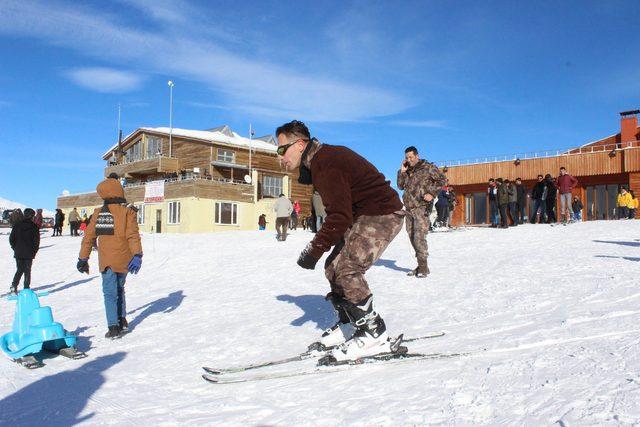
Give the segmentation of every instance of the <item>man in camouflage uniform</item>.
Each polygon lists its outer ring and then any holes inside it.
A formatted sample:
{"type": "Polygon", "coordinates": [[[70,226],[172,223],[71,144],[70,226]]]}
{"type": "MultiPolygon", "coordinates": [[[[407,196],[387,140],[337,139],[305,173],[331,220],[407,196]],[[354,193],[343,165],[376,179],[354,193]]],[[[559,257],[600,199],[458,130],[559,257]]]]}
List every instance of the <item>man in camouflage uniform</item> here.
{"type": "Polygon", "coordinates": [[[323,334],[320,341],[325,347],[335,347],[331,355],[337,360],[348,360],[392,351],[392,347],[382,318],[374,308],[372,295],[364,275],[380,256],[402,228],[405,213],[397,193],[383,175],[371,163],[348,148],[321,143],[310,135],[308,128],[302,122],[294,121],[277,128],[276,133],[278,140],[278,156],[287,169],[300,168],[299,183],[312,184],[319,194],[325,206],[326,218],[313,239],[302,252],[297,262],[302,268],[313,269],[323,254],[334,247],[325,264],[325,275],[332,289],[325,299],[331,302],[338,315],[339,321],[323,334]]]}
{"type": "Polygon", "coordinates": [[[446,177],[435,165],[419,158],[418,150],[412,146],[405,149],[405,157],[397,176],[397,184],[399,189],[404,190],[403,201],[407,212],[406,223],[406,229],[415,252],[418,264],[417,268],[408,273],[408,275],[424,279],[430,272],[427,264],[428,248],[426,237],[429,229],[428,208],[441,188],[447,182],[446,177]]]}

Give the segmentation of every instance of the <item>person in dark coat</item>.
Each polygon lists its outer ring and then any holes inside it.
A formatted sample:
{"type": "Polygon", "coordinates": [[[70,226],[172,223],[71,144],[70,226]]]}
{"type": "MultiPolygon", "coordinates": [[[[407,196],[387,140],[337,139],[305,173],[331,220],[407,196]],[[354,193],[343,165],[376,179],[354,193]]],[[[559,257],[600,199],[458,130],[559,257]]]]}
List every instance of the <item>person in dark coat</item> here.
{"type": "Polygon", "coordinates": [[[448,188],[446,185],[438,192],[438,199],[435,204],[437,213],[436,223],[438,227],[443,227],[447,226],[448,222],[449,214],[449,193],[448,188]]]}
{"type": "Polygon", "coordinates": [[[550,174],[545,175],[545,180],[547,188],[547,193],[545,201],[546,206],[547,218],[547,223],[551,224],[557,222],[557,218],[555,213],[557,201],[557,196],[558,190],[556,184],[550,174]]]}
{"type": "Polygon", "coordinates": [[[507,210],[509,202],[508,186],[506,182],[503,182],[502,178],[498,178],[496,181],[498,189],[497,195],[498,199],[500,218],[500,224],[499,228],[508,228],[507,210]]]}
{"type": "Polygon", "coordinates": [[[53,236],[61,236],[62,234],[62,230],[64,222],[65,216],[61,209],[56,209],[54,228],[54,231],[53,236]]]}
{"type": "Polygon", "coordinates": [[[574,196],[572,203],[573,216],[573,220],[576,221],[581,221],[582,219],[582,214],[583,204],[579,198],[578,196],[574,196]]]}
{"type": "Polygon", "coordinates": [[[540,223],[545,222],[546,208],[546,204],[547,188],[546,183],[542,175],[537,175],[537,182],[533,188],[531,194],[531,198],[534,203],[534,207],[531,218],[531,223],[535,224],[539,211],[540,213],[540,217],[537,222],[540,223]]]}
{"type": "Polygon", "coordinates": [[[491,227],[497,227],[499,223],[498,203],[497,190],[498,190],[494,179],[490,177],[488,184],[489,185],[487,191],[489,201],[490,213],[490,217],[491,227]]]}
{"type": "Polygon", "coordinates": [[[526,214],[526,210],[527,192],[526,187],[522,183],[521,178],[517,178],[515,187],[516,189],[516,193],[517,199],[516,203],[517,223],[519,224],[523,224],[525,219],[526,214]]]}
{"type": "Polygon", "coordinates": [[[24,273],[24,289],[29,289],[31,281],[31,269],[33,260],[38,252],[40,241],[40,236],[38,227],[33,221],[36,212],[30,208],[24,210],[24,216],[23,220],[13,226],[9,239],[12,250],[13,248],[17,270],[14,276],[11,286],[11,293],[17,293],[17,287],[24,273]]]}

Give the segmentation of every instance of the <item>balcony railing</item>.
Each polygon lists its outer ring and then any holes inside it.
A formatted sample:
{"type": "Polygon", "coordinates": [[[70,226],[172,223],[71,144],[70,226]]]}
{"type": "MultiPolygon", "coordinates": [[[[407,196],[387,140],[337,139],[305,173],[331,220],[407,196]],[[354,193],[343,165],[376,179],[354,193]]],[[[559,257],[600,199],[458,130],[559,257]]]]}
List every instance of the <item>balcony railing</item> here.
{"type": "MultiPolygon", "coordinates": [[[[235,185],[251,186],[242,180],[233,180],[224,178],[220,178],[205,176],[194,175],[183,177],[179,176],[176,178],[168,178],[164,179],[164,183],[174,183],[192,181],[206,181],[235,185]]],[[[133,182],[131,183],[125,182],[124,188],[129,188],[144,187],[146,184],[146,182],[133,182]]]]}
{"type": "Polygon", "coordinates": [[[117,164],[109,164],[105,169],[105,176],[107,176],[111,173],[115,173],[123,177],[125,174],[174,172],[179,171],[179,158],[164,156],[160,156],[132,161],[122,161],[117,164]]]}
{"type": "Polygon", "coordinates": [[[600,152],[613,152],[640,147],[640,141],[639,140],[616,144],[598,145],[593,145],[565,150],[549,150],[511,154],[512,155],[479,157],[459,160],[450,160],[436,161],[435,164],[441,167],[445,166],[449,167],[488,163],[533,159],[542,158],[588,154],[600,152]]]}

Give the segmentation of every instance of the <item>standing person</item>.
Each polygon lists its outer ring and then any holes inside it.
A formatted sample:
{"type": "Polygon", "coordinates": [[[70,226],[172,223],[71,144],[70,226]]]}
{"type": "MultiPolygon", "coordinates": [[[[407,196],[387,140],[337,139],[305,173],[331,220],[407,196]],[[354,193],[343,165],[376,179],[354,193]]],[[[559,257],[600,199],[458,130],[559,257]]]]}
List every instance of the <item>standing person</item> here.
{"type": "Polygon", "coordinates": [[[438,227],[444,227],[447,225],[449,214],[449,195],[448,186],[444,185],[440,191],[437,196],[437,200],[435,204],[436,205],[437,215],[436,223],[438,227]]]}
{"type": "Polygon", "coordinates": [[[508,212],[514,226],[518,226],[517,198],[517,192],[516,187],[514,183],[506,179],[507,190],[509,199],[508,208],[508,212]]]}
{"type": "Polygon", "coordinates": [[[80,220],[80,216],[78,212],[77,213],[77,208],[74,207],[69,216],[69,221],[71,233],[72,236],[79,236],[78,231],[80,220]]]}
{"type": "Polygon", "coordinates": [[[17,287],[24,273],[24,289],[30,289],[32,263],[39,249],[40,239],[39,229],[33,220],[35,216],[35,211],[30,208],[26,208],[24,212],[24,216],[22,220],[14,225],[11,231],[9,239],[11,248],[13,249],[17,269],[12,282],[10,292],[17,295],[17,287]]]}
{"type": "Polygon", "coordinates": [[[629,190],[629,194],[630,194],[632,199],[630,204],[629,207],[629,219],[635,219],[638,206],[638,199],[636,198],[633,190],[629,190]]]}
{"type": "Polygon", "coordinates": [[[291,214],[291,224],[290,228],[293,230],[297,230],[298,220],[298,214],[294,207],[294,209],[291,214]]]}
{"type": "Polygon", "coordinates": [[[419,278],[425,278],[430,272],[427,261],[428,255],[428,246],[426,236],[430,227],[429,217],[433,204],[434,199],[440,190],[446,183],[446,177],[437,166],[420,158],[416,147],[411,146],[405,149],[405,158],[397,175],[397,184],[399,189],[404,191],[402,198],[407,213],[406,218],[406,229],[417,258],[417,267],[407,274],[419,278]]]}
{"type": "Polygon", "coordinates": [[[453,187],[449,186],[448,189],[449,189],[448,204],[449,211],[447,221],[447,227],[452,227],[452,221],[453,213],[457,204],[456,195],[454,191],[453,187]]]}
{"type": "Polygon", "coordinates": [[[327,216],[324,224],[300,255],[297,262],[302,268],[313,269],[323,254],[334,247],[325,264],[325,275],[331,286],[331,291],[325,298],[331,302],[339,317],[339,321],[322,335],[321,343],[328,347],[341,345],[332,350],[331,356],[336,360],[348,360],[391,351],[391,345],[383,319],[374,307],[373,296],[364,277],[365,272],[378,260],[388,245],[402,228],[404,213],[398,196],[385,178],[370,162],[346,147],[323,144],[311,137],[308,128],[302,122],[293,121],[280,127],[276,131],[279,158],[289,170],[300,168],[299,183],[315,186],[325,204],[327,216]]]}
{"type": "Polygon", "coordinates": [[[37,209],[36,212],[35,216],[33,220],[33,221],[36,225],[38,229],[42,229],[43,219],[42,209],[37,209]]]}
{"type": "Polygon", "coordinates": [[[508,228],[507,210],[509,202],[509,196],[507,184],[508,180],[505,182],[500,178],[496,179],[498,200],[500,216],[500,224],[499,228],[508,228]]]}
{"type": "Polygon", "coordinates": [[[285,241],[287,236],[287,227],[289,220],[291,214],[293,210],[293,207],[290,201],[282,192],[279,197],[274,204],[273,209],[276,213],[276,221],[277,241],[285,241]]]}
{"type": "Polygon", "coordinates": [[[265,230],[266,228],[267,221],[266,220],[266,216],[265,214],[261,214],[259,217],[258,222],[259,230],[265,230]]]}
{"type": "Polygon", "coordinates": [[[621,187],[620,192],[617,199],[618,219],[627,219],[629,216],[629,205],[633,204],[631,196],[627,191],[626,187],[621,187]]]}
{"type": "Polygon", "coordinates": [[[516,208],[517,212],[516,215],[518,224],[524,224],[525,219],[526,215],[526,208],[527,192],[526,188],[522,183],[521,178],[517,178],[515,187],[516,189],[516,194],[517,198],[516,202],[517,204],[516,208]]]}
{"type": "Polygon", "coordinates": [[[557,222],[556,210],[557,198],[557,194],[558,190],[555,182],[550,174],[545,174],[545,180],[547,191],[546,199],[545,200],[547,215],[547,223],[551,224],[557,222]]]}
{"type": "Polygon", "coordinates": [[[82,240],[77,266],[78,272],[90,274],[88,261],[92,250],[97,240],[98,250],[99,268],[102,278],[103,297],[108,328],[105,338],[117,338],[128,326],[126,315],[125,283],[128,272],[137,274],[141,267],[143,254],[137,220],[137,210],[131,205],[127,205],[123,188],[114,173],[115,178],[107,178],[98,184],[96,191],[103,200],[103,206],[95,209],[82,240]]]}
{"type": "Polygon", "coordinates": [[[327,214],[321,197],[317,190],[314,189],[312,199],[312,205],[315,212],[316,218],[316,231],[320,229],[326,218],[327,214]]]}
{"type": "Polygon", "coordinates": [[[574,221],[581,221],[582,219],[582,213],[583,205],[581,201],[578,196],[574,196],[572,204],[573,218],[574,221]]]}
{"type": "Polygon", "coordinates": [[[531,197],[534,202],[534,208],[532,213],[531,222],[533,224],[537,223],[535,222],[541,223],[545,222],[546,208],[546,204],[547,188],[546,183],[542,175],[537,175],[537,182],[534,186],[532,190],[531,197]],[[540,218],[538,219],[538,212],[540,212],[540,218]]]}
{"type": "Polygon", "coordinates": [[[560,168],[560,173],[557,179],[557,184],[560,195],[560,209],[563,222],[564,224],[573,220],[572,197],[572,190],[578,185],[578,180],[567,172],[564,166],[560,168]]]}
{"type": "Polygon", "coordinates": [[[498,190],[495,180],[492,178],[490,178],[488,184],[487,192],[489,201],[491,227],[494,228],[498,227],[499,223],[498,190]]]}
{"type": "Polygon", "coordinates": [[[56,209],[54,228],[54,236],[61,236],[62,234],[62,230],[65,216],[61,209],[56,209]]]}

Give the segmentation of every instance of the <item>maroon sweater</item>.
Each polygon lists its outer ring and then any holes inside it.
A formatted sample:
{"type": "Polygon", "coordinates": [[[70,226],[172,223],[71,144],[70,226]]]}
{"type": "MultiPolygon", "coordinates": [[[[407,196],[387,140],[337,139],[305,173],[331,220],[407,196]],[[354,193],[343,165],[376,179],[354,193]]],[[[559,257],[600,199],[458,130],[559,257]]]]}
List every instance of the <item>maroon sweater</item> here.
{"type": "Polygon", "coordinates": [[[310,254],[318,259],[333,246],[339,243],[345,233],[357,218],[364,215],[369,216],[386,215],[401,210],[403,206],[397,193],[378,169],[361,156],[346,147],[323,144],[310,160],[312,183],[319,193],[326,208],[327,217],[312,241],[310,254]]]}

